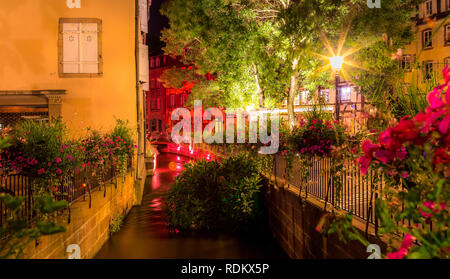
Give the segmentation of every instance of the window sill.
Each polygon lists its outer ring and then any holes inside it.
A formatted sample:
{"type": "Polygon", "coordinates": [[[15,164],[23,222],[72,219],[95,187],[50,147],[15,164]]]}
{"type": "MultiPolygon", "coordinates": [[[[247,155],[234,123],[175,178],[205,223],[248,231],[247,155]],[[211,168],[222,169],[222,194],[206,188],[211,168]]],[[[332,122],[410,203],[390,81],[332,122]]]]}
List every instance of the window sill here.
{"type": "Polygon", "coordinates": [[[86,73],[59,73],[59,77],[62,78],[99,78],[103,77],[103,73],[92,74],[86,73]]]}

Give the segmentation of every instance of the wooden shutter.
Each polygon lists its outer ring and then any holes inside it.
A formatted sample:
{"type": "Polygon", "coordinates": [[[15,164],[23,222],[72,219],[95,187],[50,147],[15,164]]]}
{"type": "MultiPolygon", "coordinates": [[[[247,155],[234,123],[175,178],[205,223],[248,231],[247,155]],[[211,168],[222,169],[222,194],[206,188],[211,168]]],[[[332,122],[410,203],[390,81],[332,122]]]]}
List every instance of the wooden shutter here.
{"type": "Polygon", "coordinates": [[[63,23],[62,28],[63,47],[62,54],[62,61],[63,73],[80,73],[80,67],[79,63],[80,53],[79,54],[80,46],[80,39],[79,35],[80,31],[80,25],[76,23],[63,23]]]}
{"type": "Polygon", "coordinates": [[[139,10],[140,16],[140,30],[145,33],[148,33],[148,19],[149,21],[148,14],[148,1],[146,0],[139,0],[139,4],[140,12],[139,10]]]}
{"type": "Polygon", "coordinates": [[[80,73],[99,73],[99,63],[98,40],[98,27],[97,23],[84,23],[80,24],[81,29],[80,40],[80,73]]]}

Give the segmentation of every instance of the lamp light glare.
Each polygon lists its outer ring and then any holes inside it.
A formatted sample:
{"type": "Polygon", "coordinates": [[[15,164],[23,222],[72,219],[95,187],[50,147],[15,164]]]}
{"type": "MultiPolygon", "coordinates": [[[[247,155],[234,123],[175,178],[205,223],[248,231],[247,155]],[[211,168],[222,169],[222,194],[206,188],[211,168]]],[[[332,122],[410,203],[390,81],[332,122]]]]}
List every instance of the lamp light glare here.
{"type": "Polygon", "coordinates": [[[330,58],[330,63],[333,70],[341,70],[344,62],[344,57],[340,56],[334,56],[330,58]]]}

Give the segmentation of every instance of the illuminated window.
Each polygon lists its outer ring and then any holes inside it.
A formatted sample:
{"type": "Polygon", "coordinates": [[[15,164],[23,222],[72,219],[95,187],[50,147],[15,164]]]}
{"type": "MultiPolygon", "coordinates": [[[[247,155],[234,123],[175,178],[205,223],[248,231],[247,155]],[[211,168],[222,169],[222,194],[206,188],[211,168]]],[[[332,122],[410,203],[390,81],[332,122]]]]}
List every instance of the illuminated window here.
{"type": "Polygon", "coordinates": [[[59,72],[60,77],[89,77],[102,76],[103,66],[101,41],[102,27],[102,21],[99,19],[88,19],[62,18],[59,21],[59,38],[58,42],[59,72]]]}
{"type": "Polygon", "coordinates": [[[160,67],[160,58],[158,58],[160,57],[156,58],[156,67],[160,67]]]}
{"type": "Polygon", "coordinates": [[[296,95],[294,99],[294,104],[295,106],[299,106],[300,104],[300,95],[296,95]]]}
{"type": "Polygon", "coordinates": [[[153,57],[151,60],[150,58],[150,68],[154,68],[155,66],[153,57]]]}
{"type": "Polygon", "coordinates": [[[432,30],[430,29],[426,29],[428,30],[424,30],[422,34],[422,39],[423,47],[426,48],[431,48],[433,47],[432,42],[432,30]]]}
{"type": "Polygon", "coordinates": [[[319,92],[319,97],[320,101],[325,102],[323,103],[328,103],[329,101],[329,89],[321,89],[319,92]]]}
{"type": "Polygon", "coordinates": [[[173,107],[175,106],[175,95],[170,95],[170,106],[173,107]]]}
{"type": "Polygon", "coordinates": [[[351,101],[351,97],[352,89],[350,86],[340,87],[340,98],[342,102],[346,102],[351,101]]]}
{"type": "Polygon", "coordinates": [[[302,104],[308,104],[309,102],[309,91],[304,91],[302,92],[301,93],[301,100],[302,104]]]}
{"type": "Polygon", "coordinates": [[[433,13],[433,2],[432,0],[428,0],[426,1],[425,2],[425,16],[431,16],[433,13]]]}

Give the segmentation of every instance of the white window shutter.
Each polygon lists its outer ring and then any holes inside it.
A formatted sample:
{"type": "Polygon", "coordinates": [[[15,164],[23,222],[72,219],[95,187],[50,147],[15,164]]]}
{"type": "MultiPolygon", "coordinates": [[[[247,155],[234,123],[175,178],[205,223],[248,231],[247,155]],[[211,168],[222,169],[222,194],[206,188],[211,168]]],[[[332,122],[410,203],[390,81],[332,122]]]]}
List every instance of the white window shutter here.
{"type": "Polygon", "coordinates": [[[140,12],[140,19],[141,31],[145,33],[148,33],[148,1],[146,0],[139,0],[139,5],[140,9],[139,14],[140,12]]]}
{"type": "Polygon", "coordinates": [[[147,83],[148,85],[149,79],[149,63],[148,50],[148,46],[140,43],[139,48],[139,81],[143,83],[147,83]]]}
{"type": "Polygon", "coordinates": [[[81,67],[80,71],[83,73],[99,73],[99,63],[98,40],[98,23],[85,23],[81,25],[81,33],[80,37],[81,41],[80,46],[80,67],[81,67]]]}
{"type": "Polygon", "coordinates": [[[63,73],[80,73],[79,60],[79,31],[80,25],[76,23],[64,23],[62,28],[63,36],[63,57],[62,61],[63,65],[63,73]]]}

